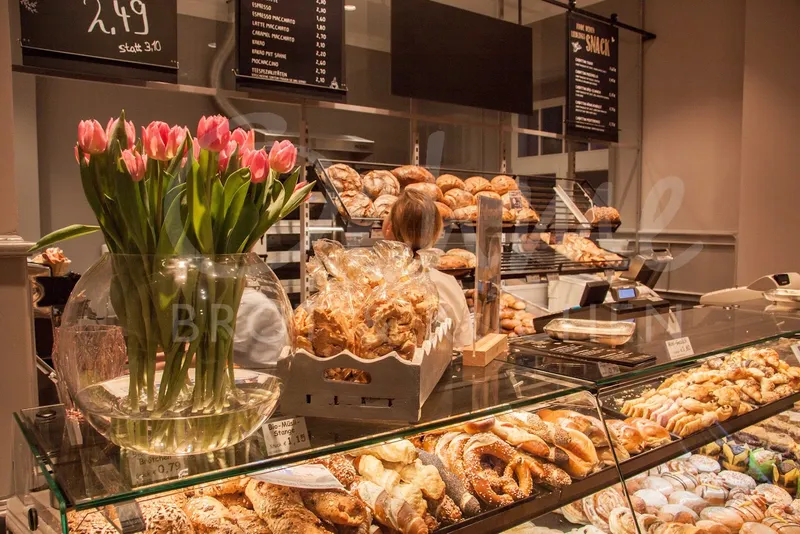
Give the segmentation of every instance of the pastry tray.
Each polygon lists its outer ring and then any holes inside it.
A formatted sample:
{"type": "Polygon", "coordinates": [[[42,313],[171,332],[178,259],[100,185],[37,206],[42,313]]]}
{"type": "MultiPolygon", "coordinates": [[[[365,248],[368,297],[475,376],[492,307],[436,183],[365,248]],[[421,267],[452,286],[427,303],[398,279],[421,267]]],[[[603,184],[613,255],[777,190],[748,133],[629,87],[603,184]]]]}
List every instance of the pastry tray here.
{"type": "Polygon", "coordinates": [[[636,324],[631,322],[621,321],[602,321],[565,318],[552,319],[543,329],[551,338],[561,341],[585,341],[613,347],[617,347],[629,342],[635,332],[636,324]]]}

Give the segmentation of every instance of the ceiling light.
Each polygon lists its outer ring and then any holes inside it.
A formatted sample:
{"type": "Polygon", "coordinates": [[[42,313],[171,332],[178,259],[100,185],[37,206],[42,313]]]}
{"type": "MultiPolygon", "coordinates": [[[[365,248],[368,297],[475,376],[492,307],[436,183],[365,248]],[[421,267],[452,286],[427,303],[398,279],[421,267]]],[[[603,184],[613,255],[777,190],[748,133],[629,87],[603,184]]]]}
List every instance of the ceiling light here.
{"type": "Polygon", "coordinates": [[[345,11],[351,11],[351,12],[356,10],[356,6],[352,4],[346,4],[344,7],[345,11]]]}

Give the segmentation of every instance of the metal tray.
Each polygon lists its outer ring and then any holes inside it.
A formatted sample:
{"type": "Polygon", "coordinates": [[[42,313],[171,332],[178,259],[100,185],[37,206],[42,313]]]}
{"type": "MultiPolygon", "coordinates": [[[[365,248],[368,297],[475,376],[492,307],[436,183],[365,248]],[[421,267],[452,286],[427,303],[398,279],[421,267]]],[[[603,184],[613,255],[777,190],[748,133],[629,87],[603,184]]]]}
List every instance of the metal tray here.
{"type": "Polygon", "coordinates": [[[563,341],[587,341],[614,347],[627,343],[633,335],[636,327],[635,323],[618,321],[601,321],[577,319],[557,318],[548,323],[544,328],[545,332],[552,338],[563,341]]]}
{"type": "Polygon", "coordinates": [[[785,306],[800,307],[800,290],[796,289],[780,288],[776,288],[764,292],[763,295],[765,299],[777,304],[785,306]]]}

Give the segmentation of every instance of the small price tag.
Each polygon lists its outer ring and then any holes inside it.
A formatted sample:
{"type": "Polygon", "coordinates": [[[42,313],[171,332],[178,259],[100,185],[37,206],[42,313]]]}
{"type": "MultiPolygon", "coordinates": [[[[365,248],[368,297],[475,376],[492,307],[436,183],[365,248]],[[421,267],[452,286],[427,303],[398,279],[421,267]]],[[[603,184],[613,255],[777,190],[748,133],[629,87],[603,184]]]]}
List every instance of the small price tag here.
{"type": "Polygon", "coordinates": [[[185,457],[167,456],[154,456],[133,452],[127,452],[131,479],[136,486],[147,485],[167,480],[172,480],[184,477],[188,475],[188,469],[185,457]]]}
{"type": "Polygon", "coordinates": [[[122,534],[131,534],[145,531],[147,527],[137,501],[128,501],[115,506],[117,515],[122,530],[122,534]]]}
{"type": "Polygon", "coordinates": [[[694,351],[689,338],[687,337],[684,337],[666,341],[666,347],[669,353],[670,359],[674,360],[689,357],[694,355],[694,351]]]}
{"type": "Polygon", "coordinates": [[[273,484],[295,488],[319,490],[324,489],[345,489],[342,485],[333,475],[328,469],[321,465],[313,464],[307,464],[252,475],[255,479],[273,484]]]}
{"type": "Polygon", "coordinates": [[[620,373],[620,369],[619,365],[602,362],[601,361],[598,365],[601,376],[605,377],[614,376],[620,373]]]}
{"type": "Polygon", "coordinates": [[[508,193],[509,201],[512,210],[516,210],[523,209],[524,205],[524,200],[521,191],[517,190],[513,190],[508,193]]]}
{"type": "Polygon", "coordinates": [[[262,428],[267,446],[268,456],[272,456],[306,449],[310,447],[310,441],[308,435],[307,426],[303,417],[299,417],[267,422],[262,428]]]}

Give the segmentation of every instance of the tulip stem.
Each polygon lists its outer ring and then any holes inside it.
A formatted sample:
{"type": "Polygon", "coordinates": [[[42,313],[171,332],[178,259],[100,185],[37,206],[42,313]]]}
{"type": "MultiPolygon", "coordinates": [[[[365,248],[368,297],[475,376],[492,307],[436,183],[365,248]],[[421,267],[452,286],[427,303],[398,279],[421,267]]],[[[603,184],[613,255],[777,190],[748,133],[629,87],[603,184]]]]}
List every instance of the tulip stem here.
{"type": "Polygon", "coordinates": [[[157,165],[156,197],[156,225],[157,231],[160,231],[163,224],[163,163],[158,160],[157,165]]]}

